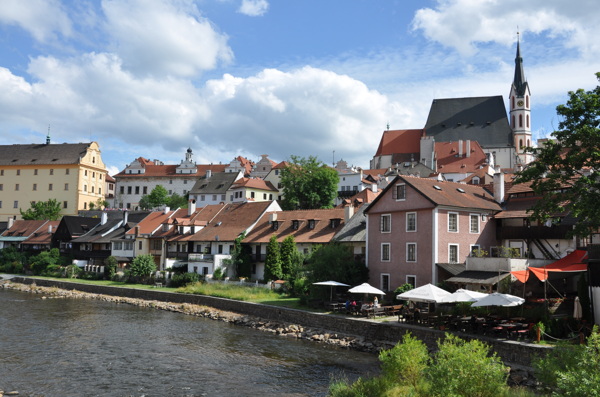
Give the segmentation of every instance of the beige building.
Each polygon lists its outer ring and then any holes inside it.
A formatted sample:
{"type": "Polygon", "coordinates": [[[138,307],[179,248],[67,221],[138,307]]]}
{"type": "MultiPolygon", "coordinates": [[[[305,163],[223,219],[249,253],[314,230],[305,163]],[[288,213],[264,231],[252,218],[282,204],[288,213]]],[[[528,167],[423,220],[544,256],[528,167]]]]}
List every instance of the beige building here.
{"type": "Polygon", "coordinates": [[[31,207],[31,203],[56,199],[61,204],[61,215],[77,215],[78,211],[89,209],[92,202],[92,207],[100,200],[104,200],[106,186],[105,179],[107,171],[97,142],[70,144],[51,144],[48,136],[45,144],[13,145],[0,145],[0,219],[21,218],[20,210],[25,211],[31,207]]]}

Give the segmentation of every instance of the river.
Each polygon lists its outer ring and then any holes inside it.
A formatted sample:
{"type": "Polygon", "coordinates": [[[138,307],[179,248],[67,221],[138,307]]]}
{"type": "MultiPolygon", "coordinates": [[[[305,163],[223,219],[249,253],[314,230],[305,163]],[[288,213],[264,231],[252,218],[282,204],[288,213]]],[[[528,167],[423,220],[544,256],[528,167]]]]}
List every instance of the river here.
{"type": "Polygon", "coordinates": [[[141,307],[80,299],[41,299],[40,295],[0,289],[0,391],[19,391],[19,396],[189,396],[326,396],[331,377],[353,379],[378,373],[379,364],[376,355],[343,349],[304,340],[293,340],[248,328],[213,320],[141,307]]]}

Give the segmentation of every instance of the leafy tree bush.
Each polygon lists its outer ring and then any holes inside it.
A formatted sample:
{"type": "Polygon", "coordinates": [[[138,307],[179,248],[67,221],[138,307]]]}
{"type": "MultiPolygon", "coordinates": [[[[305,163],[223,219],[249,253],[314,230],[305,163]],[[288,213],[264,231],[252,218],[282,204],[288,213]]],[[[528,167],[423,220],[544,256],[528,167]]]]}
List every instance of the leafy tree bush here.
{"type": "Polygon", "coordinates": [[[281,171],[281,183],[284,194],[281,207],[285,210],[309,209],[332,208],[337,192],[337,187],[339,182],[339,178],[336,170],[327,166],[315,157],[311,156],[307,159],[296,156],[291,156],[291,159],[286,167],[281,171]]]}
{"type": "Polygon", "coordinates": [[[30,268],[34,274],[39,275],[43,273],[49,266],[60,265],[61,261],[60,253],[57,248],[54,248],[49,251],[45,251],[41,252],[37,255],[30,258],[30,268]]]}
{"type": "Polygon", "coordinates": [[[560,345],[548,352],[546,357],[533,360],[537,378],[551,391],[553,396],[570,396],[577,397],[600,396],[600,333],[597,325],[592,329],[592,334],[588,337],[585,345],[560,345]]]}
{"type": "Polygon", "coordinates": [[[83,271],[79,266],[73,264],[66,266],[64,269],[64,276],[68,278],[79,278],[79,277],[83,271]]]}
{"type": "Polygon", "coordinates": [[[451,334],[446,334],[445,340],[438,342],[438,350],[434,356],[433,363],[428,370],[428,378],[431,385],[431,394],[441,396],[462,396],[495,397],[505,394],[508,390],[506,382],[509,373],[508,367],[504,366],[495,353],[490,356],[490,347],[479,340],[466,341],[451,334]]]}
{"type": "Polygon", "coordinates": [[[298,251],[295,240],[294,235],[289,235],[284,239],[280,245],[281,265],[283,279],[290,281],[292,283],[298,276],[303,260],[303,255],[298,251]]]}
{"type": "Polygon", "coordinates": [[[147,254],[143,255],[136,256],[130,265],[130,275],[135,279],[141,279],[142,281],[148,278],[152,273],[156,271],[156,265],[154,259],[152,255],[147,254]]]}
{"type": "Polygon", "coordinates": [[[201,276],[197,273],[191,272],[184,273],[178,273],[173,275],[169,284],[170,287],[178,288],[191,284],[199,282],[201,280],[201,276]]]}
{"type": "Polygon", "coordinates": [[[307,260],[307,275],[309,283],[329,280],[333,280],[351,285],[358,285],[368,280],[368,268],[361,262],[355,259],[352,249],[335,241],[328,244],[319,246],[312,252],[307,260]]]}
{"type": "Polygon", "coordinates": [[[224,278],[225,277],[223,271],[223,269],[219,267],[220,268],[216,268],[213,272],[213,276],[211,277],[215,280],[220,280],[224,278]]]}
{"type": "Polygon", "coordinates": [[[383,375],[390,380],[403,386],[410,386],[415,390],[420,390],[423,386],[424,375],[430,360],[427,348],[423,342],[417,339],[409,333],[404,335],[402,342],[395,345],[392,349],[383,351],[379,355],[379,359],[382,364],[383,375]]]}
{"type": "Polygon", "coordinates": [[[267,246],[267,251],[265,260],[265,264],[264,277],[265,281],[272,281],[276,280],[283,279],[283,275],[281,263],[281,257],[280,246],[277,240],[277,236],[273,233],[267,246]]]}
{"type": "Polygon", "coordinates": [[[117,259],[113,256],[109,256],[105,261],[106,270],[105,274],[106,273],[109,279],[113,279],[114,278],[117,272],[118,263],[117,259]]]}
{"type": "Polygon", "coordinates": [[[27,257],[25,254],[17,250],[17,248],[13,246],[10,246],[0,250],[0,264],[10,267],[5,267],[5,272],[11,272],[14,268],[16,264],[21,264],[21,271],[24,264],[26,263],[27,257]]]}
{"type": "Polygon", "coordinates": [[[140,208],[144,210],[148,210],[160,207],[166,205],[169,201],[169,197],[168,192],[162,185],[156,185],[150,193],[150,194],[142,196],[139,202],[140,208]]]}
{"type": "Polygon", "coordinates": [[[46,201],[30,202],[31,207],[25,211],[20,210],[21,215],[24,220],[57,220],[60,218],[61,204],[55,199],[50,199],[46,201]]]}

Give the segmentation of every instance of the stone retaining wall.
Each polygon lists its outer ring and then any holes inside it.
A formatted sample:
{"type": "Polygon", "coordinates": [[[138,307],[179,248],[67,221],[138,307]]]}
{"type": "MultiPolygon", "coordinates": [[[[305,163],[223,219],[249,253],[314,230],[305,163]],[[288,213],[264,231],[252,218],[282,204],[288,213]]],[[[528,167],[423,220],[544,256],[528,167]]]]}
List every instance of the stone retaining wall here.
{"type": "MultiPolygon", "coordinates": [[[[374,321],[306,311],[200,295],[194,295],[169,292],[158,289],[154,290],[81,284],[64,281],[15,277],[12,281],[24,284],[35,284],[39,286],[52,287],[68,290],[74,290],[96,294],[100,294],[138,299],[177,303],[186,303],[207,306],[220,310],[232,312],[277,322],[295,324],[306,327],[317,328],[333,332],[356,336],[380,345],[386,345],[391,347],[397,343],[405,333],[410,332],[416,337],[424,342],[432,350],[436,350],[437,340],[444,337],[444,331],[407,324],[392,322],[387,323],[374,321]]],[[[464,334],[459,334],[462,339],[479,339],[490,345],[506,365],[513,367],[530,367],[532,358],[537,355],[544,355],[549,347],[544,346],[464,334]]]]}

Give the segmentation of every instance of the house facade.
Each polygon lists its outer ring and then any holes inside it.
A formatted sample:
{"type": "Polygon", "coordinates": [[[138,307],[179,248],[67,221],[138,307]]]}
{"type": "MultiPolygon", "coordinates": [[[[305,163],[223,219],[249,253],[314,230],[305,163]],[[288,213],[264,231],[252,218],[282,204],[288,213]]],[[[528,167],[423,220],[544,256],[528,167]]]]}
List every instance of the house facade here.
{"type": "Polygon", "coordinates": [[[61,215],[76,215],[78,211],[90,208],[90,203],[95,203],[104,199],[106,167],[103,163],[99,146],[96,142],[72,144],[51,144],[49,136],[44,144],[18,145],[0,145],[0,215],[2,219],[12,218],[17,219],[21,218],[20,210],[28,210],[31,201],[45,201],[55,198],[61,207],[61,215]]]}
{"type": "Polygon", "coordinates": [[[369,267],[371,284],[389,292],[406,283],[416,286],[442,281],[439,276],[440,265],[464,263],[465,259],[476,248],[485,249],[496,244],[495,225],[491,217],[502,208],[482,187],[415,177],[398,176],[373,202],[366,210],[367,242],[367,266],[369,267]]]}

